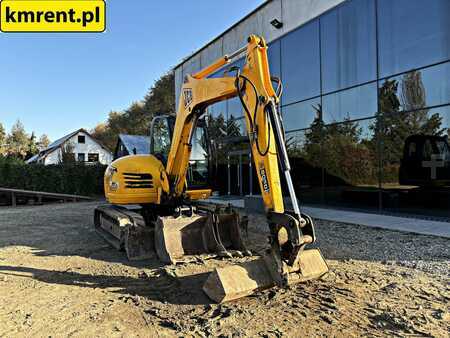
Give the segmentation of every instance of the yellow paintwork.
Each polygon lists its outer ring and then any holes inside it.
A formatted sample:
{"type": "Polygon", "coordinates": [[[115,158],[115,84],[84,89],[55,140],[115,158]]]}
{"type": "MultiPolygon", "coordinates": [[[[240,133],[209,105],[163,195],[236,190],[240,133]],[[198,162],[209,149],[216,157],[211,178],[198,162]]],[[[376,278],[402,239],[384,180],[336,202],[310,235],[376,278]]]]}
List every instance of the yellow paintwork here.
{"type": "MultiPolygon", "coordinates": [[[[280,213],[284,213],[284,205],[281,186],[278,164],[278,157],[275,143],[275,139],[272,128],[267,128],[268,124],[268,119],[264,109],[265,105],[258,104],[257,121],[253,121],[258,125],[258,142],[263,152],[266,148],[270,139],[269,150],[266,156],[261,156],[258,151],[255,142],[251,142],[252,155],[260,186],[260,189],[266,209],[280,213]],[[266,188],[264,187],[263,176],[264,172],[266,176],[266,188]]],[[[271,99],[278,103],[279,99],[276,95],[272,85],[267,54],[267,46],[264,40],[252,35],[247,48],[247,59],[242,74],[254,83],[260,97],[264,96],[267,103],[271,99]]],[[[255,103],[255,95],[250,85],[246,85],[246,94],[243,99],[252,114],[255,103]]],[[[250,125],[248,120],[248,116],[244,113],[246,120],[248,134],[251,135],[250,125]]]]}
{"type": "Polygon", "coordinates": [[[203,189],[199,190],[187,190],[186,193],[189,199],[194,200],[199,200],[206,199],[210,197],[212,192],[211,189],[203,189]]]}
{"type": "MultiPolygon", "coordinates": [[[[192,147],[189,143],[191,134],[195,128],[197,120],[204,109],[211,104],[238,96],[234,76],[218,78],[206,78],[210,74],[231,61],[228,56],[224,56],[209,66],[192,75],[186,75],[180,97],[174,131],[166,168],[152,155],[140,155],[128,156],[115,161],[111,165],[117,169],[111,180],[117,179],[120,187],[115,191],[111,191],[109,184],[108,171],[105,177],[105,191],[108,201],[115,204],[136,204],[153,203],[158,204],[182,196],[193,199],[202,199],[210,196],[211,190],[186,191],[186,176],[192,147]],[[151,173],[153,177],[153,188],[136,190],[126,188],[121,176],[124,172],[143,173],[151,173]]],[[[279,173],[277,152],[272,128],[268,128],[267,116],[264,110],[265,104],[271,100],[278,104],[279,100],[272,85],[267,54],[267,45],[262,38],[253,35],[249,37],[246,53],[246,63],[241,74],[252,81],[256,88],[259,96],[264,98],[264,104],[259,103],[257,120],[252,122],[258,126],[258,141],[261,149],[265,149],[270,139],[269,152],[263,157],[257,150],[256,143],[252,139],[251,148],[263,198],[266,209],[280,213],[284,213],[284,207],[279,173]]],[[[245,88],[244,101],[249,110],[253,114],[256,98],[252,87],[248,84],[245,88]]],[[[248,135],[252,135],[251,126],[248,115],[246,118],[248,135]]]]}
{"type": "MultiPolygon", "coordinates": [[[[185,182],[190,154],[189,137],[192,131],[196,114],[195,110],[238,95],[235,85],[235,77],[211,78],[206,78],[220,66],[231,61],[225,56],[192,76],[187,75],[182,86],[172,144],[168,159],[167,172],[170,180],[174,183],[175,188],[174,195],[181,195],[185,188],[185,182]]],[[[264,105],[259,104],[258,109],[258,117],[256,123],[259,127],[258,136],[260,147],[266,149],[269,137],[271,141],[269,151],[266,156],[262,156],[258,153],[255,142],[251,143],[252,153],[259,180],[261,191],[266,209],[281,213],[285,212],[284,207],[281,188],[276,147],[272,129],[267,128],[267,118],[264,112],[264,105]],[[265,179],[263,184],[263,174],[265,179]]],[[[279,100],[272,85],[267,54],[267,45],[263,39],[253,35],[249,37],[246,55],[246,62],[242,74],[253,82],[260,96],[264,96],[267,102],[272,99],[277,104],[279,100]]],[[[247,84],[244,99],[252,114],[256,98],[251,86],[247,84]]],[[[248,134],[251,135],[250,124],[246,116],[248,134]]]]}
{"type": "Polygon", "coordinates": [[[116,204],[136,204],[159,203],[162,195],[169,192],[169,185],[165,169],[163,165],[157,158],[152,155],[130,155],[118,159],[111,163],[105,174],[104,182],[105,195],[109,203],[116,204]],[[153,188],[140,188],[136,189],[130,188],[126,188],[124,173],[149,174],[152,176],[152,180],[153,188]],[[119,187],[115,190],[111,189],[111,182],[117,183],[119,187]]]}

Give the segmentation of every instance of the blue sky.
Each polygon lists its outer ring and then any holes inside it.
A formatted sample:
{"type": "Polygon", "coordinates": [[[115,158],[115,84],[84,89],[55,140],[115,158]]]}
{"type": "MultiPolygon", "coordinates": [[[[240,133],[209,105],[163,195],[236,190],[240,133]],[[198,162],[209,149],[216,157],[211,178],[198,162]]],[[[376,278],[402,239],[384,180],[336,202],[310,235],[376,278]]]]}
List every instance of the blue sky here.
{"type": "Polygon", "coordinates": [[[0,34],[0,121],[8,130],[17,119],[21,120],[28,132],[34,131],[38,135],[45,133],[53,140],[81,127],[89,129],[106,120],[109,111],[126,109],[133,101],[141,100],[155,80],[180,62],[182,58],[201,47],[259,5],[264,0],[193,0],[189,1],[175,0],[154,1],[148,0],[107,0],[108,21],[106,34],[0,34]]]}

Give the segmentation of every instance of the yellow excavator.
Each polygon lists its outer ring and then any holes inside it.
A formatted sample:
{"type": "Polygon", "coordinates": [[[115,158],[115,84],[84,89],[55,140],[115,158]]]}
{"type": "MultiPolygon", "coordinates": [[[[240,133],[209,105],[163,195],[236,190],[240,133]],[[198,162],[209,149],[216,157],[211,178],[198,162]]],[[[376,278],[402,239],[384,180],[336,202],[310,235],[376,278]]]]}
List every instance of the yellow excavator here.
{"type": "Polygon", "coordinates": [[[117,159],[106,170],[104,180],[106,198],[109,204],[98,207],[95,211],[94,222],[97,231],[116,248],[125,250],[129,259],[144,259],[157,255],[162,262],[171,264],[187,255],[212,253],[225,257],[250,255],[242,229],[247,221],[231,208],[210,207],[196,201],[206,199],[212,194],[210,189],[189,189],[186,182],[191,155],[196,151],[193,141],[198,130],[199,120],[206,114],[207,106],[238,96],[242,104],[251,149],[270,232],[269,240],[270,246],[263,257],[243,265],[217,269],[210,275],[203,288],[212,299],[221,302],[246,296],[259,289],[276,285],[285,286],[294,283],[320,277],[329,270],[318,248],[305,250],[306,245],[314,243],[316,238],[312,219],[301,212],[291,178],[282,119],[278,108],[282,91],[281,80],[270,75],[266,43],[263,38],[251,34],[246,46],[229,55],[225,55],[209,66],[194,74],[185,76],[176,117],[159,116],[151,123],[151,155],[131,155],[117,159]],[[245,64],[242,69],[230,66],[224,77],[209,77],[215,72],[225,67],[245,55],[245,64]],[[280,177],[280,169],[284,176],[293,210],[285,210],[280,177]]]}

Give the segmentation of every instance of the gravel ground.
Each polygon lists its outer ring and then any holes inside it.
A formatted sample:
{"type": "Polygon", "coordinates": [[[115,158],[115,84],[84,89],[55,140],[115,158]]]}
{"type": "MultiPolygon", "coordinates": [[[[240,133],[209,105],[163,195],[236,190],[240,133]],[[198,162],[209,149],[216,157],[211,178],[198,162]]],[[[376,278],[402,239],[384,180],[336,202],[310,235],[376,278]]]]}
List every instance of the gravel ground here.
{"type": "MultiPolygon", "coordinates": [[[[291,336],[339,336],[425,336],[448,337],[450,330],[450,239],[397,232],[339,223],[316,220],[317,242],[330,267],[330,272],[321,279],[294,286],[288,289],[272,288],[240,300],[220,305],[214,304],[202,293],[201,287],[208,274],[214,267],[227,265],[232,262],[208,257],[190,257],[185,262],[172,266],[162,266],[156,259],[131,263],[126,260],[123,254],[110,248],[93,232],[92,217],[96,202],[34,207],[0,208],[0,322],[0,337],[59,336],[85,337],[90,336],[140,337],[159,336],[255,336],[268,337],[291,336]]],[[[260,252],[266,247],[264,220],[261,216],[251,215],[249,243],[253,251],[260,252]]],[[[235,263],[246,259],[234,259],[235,263]]]]}

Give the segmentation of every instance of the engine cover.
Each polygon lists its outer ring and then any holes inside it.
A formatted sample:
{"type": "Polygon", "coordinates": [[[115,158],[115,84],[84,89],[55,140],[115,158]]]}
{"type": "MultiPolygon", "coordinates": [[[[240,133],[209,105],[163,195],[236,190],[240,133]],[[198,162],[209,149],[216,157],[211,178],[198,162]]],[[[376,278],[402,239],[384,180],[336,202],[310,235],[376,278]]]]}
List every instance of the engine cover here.
{"type": "Polygon", "coordinates": [[[109,203],[126,205],[127,204],[159,204],[162,193],[169,191],[169,187],[167,175],[163,164],[154,155],[130,155],[118,159],[111,163],[106,170],[104,177],[104,182],[105,196],[109,203]]]}

